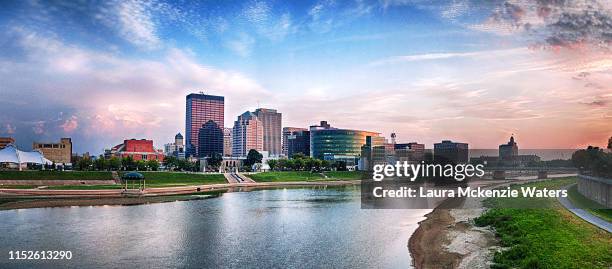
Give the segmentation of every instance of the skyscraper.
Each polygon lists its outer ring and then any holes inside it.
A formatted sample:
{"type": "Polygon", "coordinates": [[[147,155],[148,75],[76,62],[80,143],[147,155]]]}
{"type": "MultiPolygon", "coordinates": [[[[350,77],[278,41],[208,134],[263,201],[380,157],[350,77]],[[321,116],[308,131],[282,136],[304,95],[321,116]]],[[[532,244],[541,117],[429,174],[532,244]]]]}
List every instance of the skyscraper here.
{"type": "Polygon", "coordinates": [[[215,155],[223,155],[223,130],[213,120],[209,120],[200,128],[198,136],[198,157],[211,157],[215,155]]]}
{"type": "Polygon", "coordinates": [[[199,132],[203,125],[210,120],[214,121],[218,126],[219,128],[223,129],[224,123],[224,97],[220,96],[207,95],[202,93],[197,94],[193,93],[186,96],[186,139],[185,144],[187,156],[199,156],[198,151],[199,147],[198,146],[199,132]]]}
{"type": "Polygon", "coordinates": [[[282,154],[281,142],[282,114],[273,109],[261,108],[257,108],[254,113],[263,125],[263,150],[269,152],[270,156],[278,156],[282,154]]]}
{"type": "Polygon", "coordinates": [[[247,111],[238,117],[234,124],[232,138],[232,156],[237,157],[245,157],[250,149],[254,149],[258,151],[263,151],[263,125],[254,113],[247,111]]]}
{"type": "MultiPolygon", "coordinates": [[[[305,128],[289,127],[286,127],[282,128],[282,154],[285,156],[290,157],[289,153],[288,152],[288,140],[289,136],[291,136],[293,132],[298,131],[307,131],[309,130],[305,128]]],[[[305,154],[308,155],[310,154],[305,154]]]]}

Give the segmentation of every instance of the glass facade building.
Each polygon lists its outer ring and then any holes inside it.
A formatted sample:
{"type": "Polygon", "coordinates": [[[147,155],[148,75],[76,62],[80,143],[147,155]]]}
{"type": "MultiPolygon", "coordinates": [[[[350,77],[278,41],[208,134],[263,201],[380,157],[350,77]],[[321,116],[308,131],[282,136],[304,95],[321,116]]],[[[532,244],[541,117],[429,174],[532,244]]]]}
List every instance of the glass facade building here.
{"type": "Polygon", "coordinates": [[[198,151],[199,157],[211,157],[217,154],[222,156],[223,152],[224,140],[223,130],[218,126],[216,122],[210,120],[206,123],[205,123],[199,131],[198,138],[198,151]]]}
{"type": "MultiPolygon", "coordinates": [[[[185,138],[186,156],[201,156],[198,152],[199,148],[199,132],[203,125],[210,120],[214,121],[222,130],[224,126],[224,96],[219,96],[207,95],[202,93],[198,94],[187,94],[186,101],[186,129],[185,138]]],[[[221,135],[221,141],[223,138],[222,133],[221,135]]]]}
{"type": "Polygon", "coordinates": [[[324,121],[318,126],[310,126],[310,156],[318,159],[331,160],[351,158],[359,159],[361,152],[361,147],[366,144],[366,139],[369,135],[372,139],[372,146],[384,146],[384,138],[380,136],[380,133],[366,131],[334,128],[325,122],[324,121]]]}

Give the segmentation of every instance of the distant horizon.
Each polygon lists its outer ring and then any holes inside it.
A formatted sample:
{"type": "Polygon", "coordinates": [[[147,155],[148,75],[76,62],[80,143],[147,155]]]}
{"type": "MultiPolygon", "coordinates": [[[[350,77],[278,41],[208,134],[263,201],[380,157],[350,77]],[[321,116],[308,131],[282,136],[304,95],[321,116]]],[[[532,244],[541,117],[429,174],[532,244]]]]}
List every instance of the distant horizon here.
{"type": "Polygon", "coordinates": [[[394,131],[400,141],[414,141],[428,145],[447,139],[469,143],[474,148],[495,148],[514,133],[522,148],[581,148],[605,145],[612,132],[612,43],[610,26],[604,22],[612,19],[612,1],[477,1],[347,0],[302,2],[250,1],[190,2],[166,0],[140,1],[93,1],[87,4],[61,1],[11,1],[2,3],[0,11],[0,74],[2,98],[0,102],[0,136],[16,137],[18,146],[28,150],[33,141],[57,141],[61,137],[73,137],[75,152],[98,152],[122,142],[125,138],[152,139],[157,149],[172,141],[177,132],[185,134],[185,95],[200,92],[225,97],[225,127],[231,127],[237,116],[258,107],[273,108],[283,114],[283,126],[307,127],[325,119],[335,127],[379,132],[386,137],[394,131]]]}

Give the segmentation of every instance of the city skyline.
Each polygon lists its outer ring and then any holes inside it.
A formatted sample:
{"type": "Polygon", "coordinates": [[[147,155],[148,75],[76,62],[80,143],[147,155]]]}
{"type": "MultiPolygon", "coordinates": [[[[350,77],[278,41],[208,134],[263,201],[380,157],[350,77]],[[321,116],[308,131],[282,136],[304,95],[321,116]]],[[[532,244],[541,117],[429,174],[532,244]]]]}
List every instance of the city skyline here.
{"type": "Polygon", "coordinates": [[[185,132],[185,95],[198,91],[226,97],[225,120],[220,125],[229,126],[241,112],[263,107],[276,109],[284,114],[283,126],[305,127],[326,119],[343,128],[377,131],[387,137],[394,131],[403,142],[417,141],[429,145],[447,139],[470,143],[470,148],[496,148],[513,132],[524,148],[581,148],[588,145],[603,146],[612,132],[612,57],[610,53],[610,25],[601,22],[609,21],[612,3],[605,1],[577,1],[549,2],[495,1],[488,3],[469,1],[329,1],[286,3],[266,1],[189,3],[156,1],[96,2],[86,5],[69,2],[5,2],[0,12],[2,43],[0,78],[3,97],[0,101],[0,136],[13,136],[20,147],[28,149],[33,141],[55,141],[62,137],[73,137],[75,152],[96,152],[130,138],[154,139],[156,148],[161,148],[178,132],[185,132]]]}

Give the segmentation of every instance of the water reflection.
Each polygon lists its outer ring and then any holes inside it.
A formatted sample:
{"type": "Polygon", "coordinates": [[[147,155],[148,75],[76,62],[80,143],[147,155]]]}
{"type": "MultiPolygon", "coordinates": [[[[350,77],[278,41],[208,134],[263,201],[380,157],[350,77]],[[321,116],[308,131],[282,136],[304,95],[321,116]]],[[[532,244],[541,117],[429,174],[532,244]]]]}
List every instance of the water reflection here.
{"type": "MultiPolygon", "coordinates": [[[[9,250],[73,250],[74,260],[46,263],[44,267],[59,268],[113,268],[129,266],[139,268],[217,268],[324,267],[328,268],[349,267],[380,267],[403,268],[410,267],[410,257],[407,250],[407,241],[417,224],[429,210],[360,210],[360,193],[355,187],[348,188],[280,189],[227,193],[216,199],[212,199],[122,207],[84,207],[0,211],[0,238],[3,242],[0,251],[6,256],[9,250]]],[[[11,262],[4,258],[0,262],[0,268],[28,268],[41,264],[36,262],[11,262]]]]}

